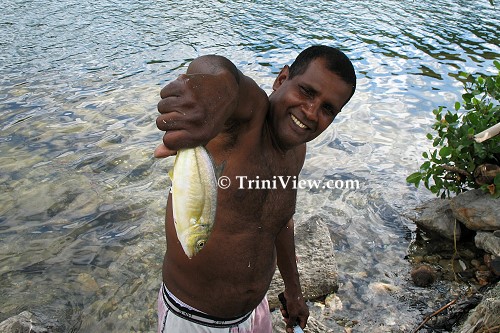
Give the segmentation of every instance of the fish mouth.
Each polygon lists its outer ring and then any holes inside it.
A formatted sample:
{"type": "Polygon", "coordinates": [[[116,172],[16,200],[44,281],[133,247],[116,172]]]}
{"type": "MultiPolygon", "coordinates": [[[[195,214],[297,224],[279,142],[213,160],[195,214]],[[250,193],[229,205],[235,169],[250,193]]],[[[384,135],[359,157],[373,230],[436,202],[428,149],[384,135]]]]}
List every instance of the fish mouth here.
{"type": "Polygon", "coordinates": [[[309,127],[303,123],[296,117],[292,114],[290,114],[292,120],[296,125],[302,129],[309,129],[309,127]]]}

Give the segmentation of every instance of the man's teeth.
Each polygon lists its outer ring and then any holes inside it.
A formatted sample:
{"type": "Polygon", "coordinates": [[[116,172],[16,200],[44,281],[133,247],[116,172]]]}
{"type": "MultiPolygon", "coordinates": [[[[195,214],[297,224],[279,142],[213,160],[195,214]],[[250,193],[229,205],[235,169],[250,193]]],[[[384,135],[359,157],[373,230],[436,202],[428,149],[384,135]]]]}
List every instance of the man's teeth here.
{"type": "Polygon", "coordinates": [[[293,115],[291,115],[291,117],[294,123],[301,128],[305,129],[308,127],[300,121],[293,115]]]}

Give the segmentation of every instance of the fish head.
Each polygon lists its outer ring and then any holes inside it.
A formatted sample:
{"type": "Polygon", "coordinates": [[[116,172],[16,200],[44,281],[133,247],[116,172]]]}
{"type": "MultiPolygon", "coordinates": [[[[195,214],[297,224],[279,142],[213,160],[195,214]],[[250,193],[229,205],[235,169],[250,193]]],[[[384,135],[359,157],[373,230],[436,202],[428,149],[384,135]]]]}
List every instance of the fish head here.
{"type": "Polygon", "coordinates": [[[180,241],[184,251],[189,258],[191,258],[202,250],[206,244],[210,235],[211,231],[211,225],[197,223],[191,226],[184,234],[181,238],[180,241]]]}

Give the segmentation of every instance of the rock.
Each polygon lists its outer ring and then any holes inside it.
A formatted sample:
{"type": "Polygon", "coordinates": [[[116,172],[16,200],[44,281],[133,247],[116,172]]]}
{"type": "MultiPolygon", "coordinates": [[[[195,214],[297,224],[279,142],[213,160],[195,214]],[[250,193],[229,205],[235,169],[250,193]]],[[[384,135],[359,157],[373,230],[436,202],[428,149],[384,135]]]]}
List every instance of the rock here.
{"type": "Polygon", "coordinates": [[[500,257],[500,234],[496,233],[484,231],[477,231],[475,238],[475,243],[478,248],[482,249],[487,252],[493,254],[498,257],[500,257]]]}
{"type": "Polygon", "coordinates": [[[401,288],[397,286],[388,283],[378,282],[373,282],[369,284],[368,288],[373,292],[376,294],[388,294],[388,295],[392,294],[396,294],[401,291],[401,288]]]}
{"type": "Polygon", "coordinates": [[[475,189],[463,193],[451,199],[450,206],[454,217],[463,223],[464,223],[467,228],[473,230],[500,230],[500,200],[495,198],[479,189],[475,189]]]}
{"type": "Polygon", "coordinates": [[[19,314],[15,316],[11,317],[0,323],[0,332],[5,333],[48,333],[52,332],[57,331],[60,325],[57,320],[53,319],[41,314],[35,314],[28,311],[24,311],[19,314]]]}
{"type": "Polygon", "coordinates": [[[498,332],[500,324],[500,285],[497,283],[495,287],[486,293],[478,306],[470,312],[466,320],[458,331],[458,333],[488,332],[498,332]]]}
{"type": "Polygon", "coordinates": [[[475,275],[476,279],[481,286],[486,286],[489,282],[492,274],[490,271],[486,270],[487,271],[481,271],[479,270],[475,272],[475,275]]]}
{"type": "Polygon", "coordinates": [[[500,258],[496,257],[498,258],[493,259],[490,264],[490,269],[492,273],[496,276],[500,276],[500,258]]]}
{"type": "Polygon", "coordinates": [[[439,235],[448,239],[453,240],[455,234],[458,241],[460,239],[461,231],[460,223],[457,223],[450,207],[450,200],[436,198],[425,203],[421,206],[412,211],[403,213],[406,217],[412,220],[420,227],[425,230],[439,235]]]}
{"type": "MultiPolygon", "coordinates": [[[[295,231],[295,238],[297,262],[303,294],[306,300],[312,299],[330,294],[338,290],[338,282],[337,267],[333,250],[333,246],[328,227],[320,217],[314,216],[308,221],[296,226],[295,231]]],[[[267,294],[270,308],[279,308],[279,303],[277,295],[284,290],[284,284],[277,268],[267,294]]]]}
{"type": "Polygon", "coordinates": [[[429,286],[433,283],[434,283],[436,276],[435,270],[431,267],[427,265],[420,265],[412,270],[410,274],[413,281],[415,285],[421,287],[425,287],[429,286]]]}
{"type": "Polygon", "coordinates": [[[91,292],[95,293],[99,292],[100,288],[94,277],[87,273],[80,273],[77,277],[77,283],[78,281],[81,285],[82,290],[83,290],[87,292],[91,292]]]}
{"type": "Polygon", "coordinates": [[[333,311],[342,310],[343,306],[341,299],[334,293],[329,295],[325,298],[325,306],[331,309],[331,311],[333,311]]]}

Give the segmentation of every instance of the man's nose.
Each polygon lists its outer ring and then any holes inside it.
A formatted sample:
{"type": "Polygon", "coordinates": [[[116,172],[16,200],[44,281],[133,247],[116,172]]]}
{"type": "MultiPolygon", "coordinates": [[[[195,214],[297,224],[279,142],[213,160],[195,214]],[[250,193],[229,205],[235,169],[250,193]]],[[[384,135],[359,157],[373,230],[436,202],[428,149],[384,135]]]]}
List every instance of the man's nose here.
{"type": "Polygon", "coordinates": [[[302,109],[307,118],[308,119],[316,122],[318,119],[318,111],[319,106],[313,101],[309,101],[305,103],[304,103],[302,107],[302,109]]]}

